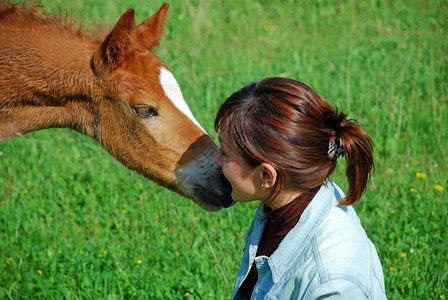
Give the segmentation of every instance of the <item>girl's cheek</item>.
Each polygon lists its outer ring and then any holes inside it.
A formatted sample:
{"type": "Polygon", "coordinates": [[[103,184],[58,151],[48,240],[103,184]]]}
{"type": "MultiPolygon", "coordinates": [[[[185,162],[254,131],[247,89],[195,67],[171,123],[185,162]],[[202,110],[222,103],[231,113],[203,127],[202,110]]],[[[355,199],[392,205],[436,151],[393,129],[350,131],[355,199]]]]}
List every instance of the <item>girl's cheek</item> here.
{"type": "Polygon", "coordinates": [[[228,176],[228,170],[226,162],[225,164],[224,162],[221,166],[222,171],[224,176],[228,179],[229,179],[228,176]]]}

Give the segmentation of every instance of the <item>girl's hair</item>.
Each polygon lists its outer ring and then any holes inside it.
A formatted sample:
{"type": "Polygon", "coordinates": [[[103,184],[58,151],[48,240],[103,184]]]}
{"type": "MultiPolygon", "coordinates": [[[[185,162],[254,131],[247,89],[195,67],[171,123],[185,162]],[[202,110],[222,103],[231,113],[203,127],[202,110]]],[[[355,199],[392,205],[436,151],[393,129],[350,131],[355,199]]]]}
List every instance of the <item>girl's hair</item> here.
{"type": "Polygon", "coordinates": [[[254,167],[264,162],[271,164],[277,170],[278,182],[274,189],[273,194],[279,194],[283,187],[291,184],[302,190],[308,190],[321,186],[333,172],[337,164],[337,155],[342,154],[346,159],[346,174],[349,186],[347,193],[341,204],[350,205],[358,201],[366,189],[367,183],[374,169],[373,154],[373,143],[370,137],[361,129],[355,120],[347,119],[347,115],[331,107],[326,100],[321,97],[313,90],[301,82],[285,78],[267,78],[255,83],[251,84],[232,94],[219,108],[215,121],[215,128],[217,132],[225,120],[227,133],[232,143],[241,153],[246,162],[254,167]]]}

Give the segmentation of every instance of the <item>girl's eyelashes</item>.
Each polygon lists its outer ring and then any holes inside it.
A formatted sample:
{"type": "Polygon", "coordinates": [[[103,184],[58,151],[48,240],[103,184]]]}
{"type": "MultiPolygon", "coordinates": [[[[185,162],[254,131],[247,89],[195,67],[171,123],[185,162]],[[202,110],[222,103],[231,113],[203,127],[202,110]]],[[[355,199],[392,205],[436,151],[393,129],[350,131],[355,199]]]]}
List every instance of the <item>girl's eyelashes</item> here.
{"type": "Polygon", "coordinates": [[[221,152],[222,156],[227,156],[223,149],[221,147],[221,152]]]}
{"type": "Polygon", "coordinates": [[[218,151],[218,157],[220,161],[224,161],[228,159],[226,158],[228,158],[226,153],[223,150],[221,146],[218,151]]]}
{"type": "Polygon", "coordinates": [[[225,156],[226,158],[226,153],[221,149],[223,148],[220,148],[220,156],[224,158],[225,156]]]}

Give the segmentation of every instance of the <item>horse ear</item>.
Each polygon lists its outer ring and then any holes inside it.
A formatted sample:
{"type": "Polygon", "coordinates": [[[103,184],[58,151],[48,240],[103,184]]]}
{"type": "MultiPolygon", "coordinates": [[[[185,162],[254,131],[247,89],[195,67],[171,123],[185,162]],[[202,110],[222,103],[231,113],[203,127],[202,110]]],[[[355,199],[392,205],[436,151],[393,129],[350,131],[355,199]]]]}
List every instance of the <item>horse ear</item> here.
{"type": "Polygon", "coordinates": [[[129,9],[122,15],[113,29],[107,36],[101,45],[96,51],[93,56],[93,60],[92,61],[95,72],[110,72],[116,67],[119,60],[135,39],[136,27],[133,9],[129,9]]]}
{"type": "Polygon", "coordinates": [[[169,5],[166,3],[161,6],[161,7],[156,13],[137,27],[137,39],[142,45],[148,49],[152,48],[159,45],[160,39],[164,29],[164,24],[166,19],[168,7],[169,5]]]}

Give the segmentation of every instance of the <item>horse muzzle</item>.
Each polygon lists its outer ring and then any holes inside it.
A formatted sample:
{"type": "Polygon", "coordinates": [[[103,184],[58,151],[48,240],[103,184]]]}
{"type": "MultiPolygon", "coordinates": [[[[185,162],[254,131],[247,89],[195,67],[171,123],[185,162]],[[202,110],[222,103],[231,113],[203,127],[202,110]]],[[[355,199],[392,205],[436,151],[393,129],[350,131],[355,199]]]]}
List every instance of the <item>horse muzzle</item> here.
{"type": "Polygon", "coordinates": [[[216,145],[208,136],[203,136],[203,144],[199,147],[197,144],[189,148],[190,152],[186,152],[175,170],[175,176],[179,193],[191,199],[198,204],[204,209],[208,211],[216,211],[222,208],[226,208],[232,206],[234,202],[231,197],[231,185],[224,176],[220,166],[214,160],[214,156],[218,149],[216,145]]]}

